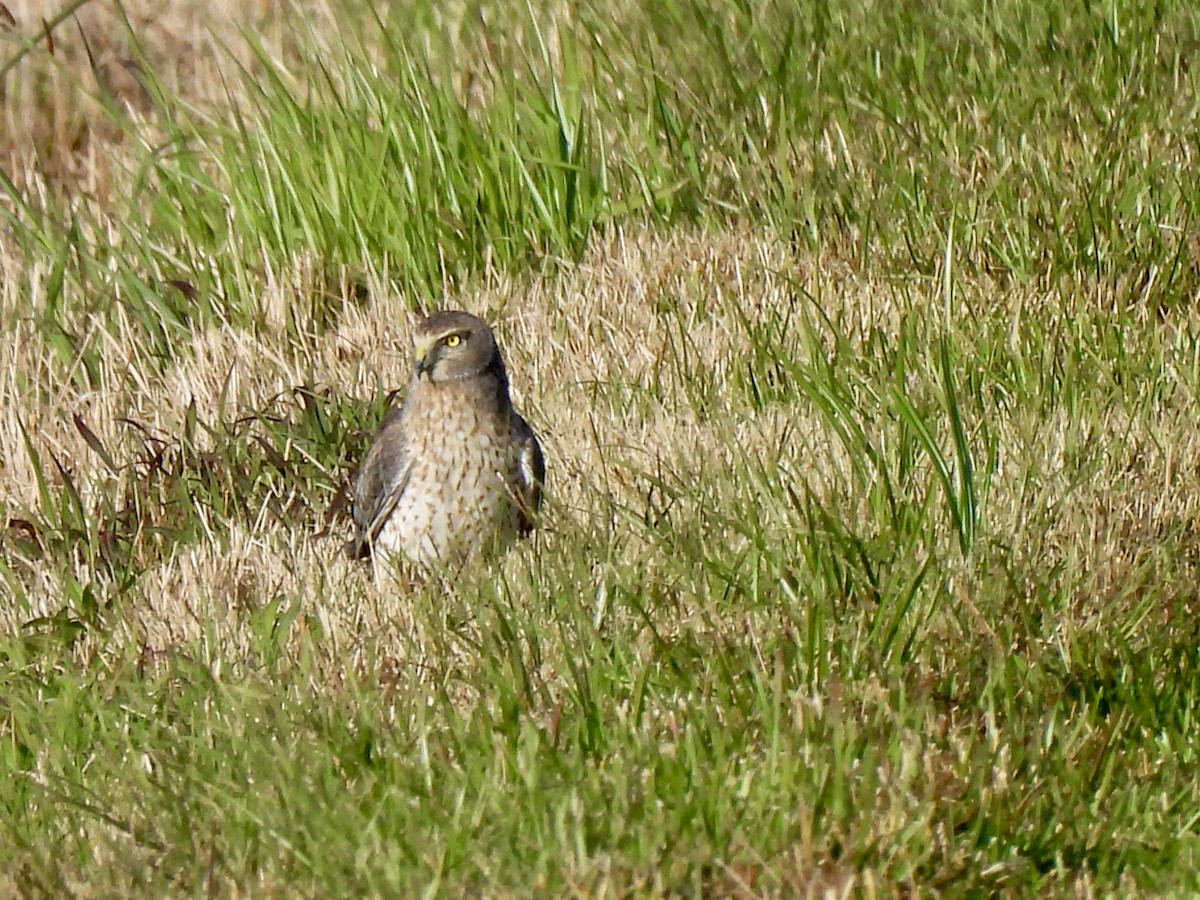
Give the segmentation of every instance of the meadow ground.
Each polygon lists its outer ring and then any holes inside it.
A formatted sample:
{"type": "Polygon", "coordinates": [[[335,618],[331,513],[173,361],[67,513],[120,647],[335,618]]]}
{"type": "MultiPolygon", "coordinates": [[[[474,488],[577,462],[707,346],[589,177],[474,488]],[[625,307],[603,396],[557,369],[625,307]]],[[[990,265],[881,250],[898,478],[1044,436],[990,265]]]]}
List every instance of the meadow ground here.
{"type": "Polygon", "coordinates": [[[1188,2],[719,2],[274,3],[4,1],[0,35],[0,894],[39,896],[1188,896],[1200,889],[1196,719],[1200,709],[1199,243],[1196,238],[1200,15],[1188,2]],[[519,406],[544,436],[550,496],[541,533],[485,567],[413,581],[344,561],[346,480],[408,367],[408,335],[422,310],[461,306],[495,323],[519,406]]]}

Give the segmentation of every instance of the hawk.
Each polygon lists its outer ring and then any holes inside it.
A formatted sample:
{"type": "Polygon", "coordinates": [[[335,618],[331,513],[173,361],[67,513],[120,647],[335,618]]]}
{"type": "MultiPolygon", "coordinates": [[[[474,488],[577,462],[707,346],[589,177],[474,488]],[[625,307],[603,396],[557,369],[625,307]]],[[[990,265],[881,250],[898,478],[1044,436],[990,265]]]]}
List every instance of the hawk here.
{"type": "Polygon", "coordinates": [[[531,532],[541,501],[545,476],[545,461],[538,439],[528,423],[512,407],[505,367],[493,332],[483,320],[461,311],[440,311],[419,322],[414,334],[415,369],[402,403],[383,419],[355,479],[353,506],[355,534],[347,549],[353,558],[387,558],[399,554],[417,564],[445,564],[502,547],[514,537],[531,532]]]}

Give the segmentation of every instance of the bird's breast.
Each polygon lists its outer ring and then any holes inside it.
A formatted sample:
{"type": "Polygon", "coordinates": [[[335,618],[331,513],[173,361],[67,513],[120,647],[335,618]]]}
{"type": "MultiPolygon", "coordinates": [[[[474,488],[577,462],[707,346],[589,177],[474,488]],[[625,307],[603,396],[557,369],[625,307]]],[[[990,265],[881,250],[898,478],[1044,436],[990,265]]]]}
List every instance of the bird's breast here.
{"type": "Polygon", "coordinates": [[[386,550],[397,550],[417,562],[432,562],[470,553],[508,527],[512,516],[511,487],[517,463],[508,414],[501,416],[492,404],[481,403],[467,391],[448,390],[439,385],[406,409],[406,428],[411,468],[408,482],[393,514],[379,534],[379,545],[386,550]]]}

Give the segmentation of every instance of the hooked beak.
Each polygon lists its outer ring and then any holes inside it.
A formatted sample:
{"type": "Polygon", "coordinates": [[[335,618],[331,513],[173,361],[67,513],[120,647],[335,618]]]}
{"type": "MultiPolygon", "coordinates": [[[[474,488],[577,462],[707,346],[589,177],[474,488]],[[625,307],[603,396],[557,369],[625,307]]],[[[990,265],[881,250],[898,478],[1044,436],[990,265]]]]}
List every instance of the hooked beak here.
{"type": "Polygon", "coordinates": [[[435,361],[435,356],[429,352],[430,347],[422,345],[415,348],[415,369],[417,378],[425,377],[427,380],[431,379],[431,374],[435,361]]]}

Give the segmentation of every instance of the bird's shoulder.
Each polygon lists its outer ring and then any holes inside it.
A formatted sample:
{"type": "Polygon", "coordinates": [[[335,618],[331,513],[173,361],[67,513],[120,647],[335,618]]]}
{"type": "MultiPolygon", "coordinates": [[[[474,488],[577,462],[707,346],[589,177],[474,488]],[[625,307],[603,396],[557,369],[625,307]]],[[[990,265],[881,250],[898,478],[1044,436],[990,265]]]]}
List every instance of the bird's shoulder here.
{"type": "Polygon", "coordinates": [[[406,406],[402,403],[389,411],[376,430],[359,470],[355,493],[359,495],[378,484],[386,484],[394,473],[402,469],[409,452],[409,437],[406,425],[406,406]]]}
{"type": "Polygon", "coordinates": [[[378,427],[355,477],[352,508],[352,515],[356,528],[354,544],[358,551],[355,555],[364,555],[378,528],[395,507],[411,469],[411,455],[406,425],[406,404],[402,403],[389,411],[378,427]]]}

